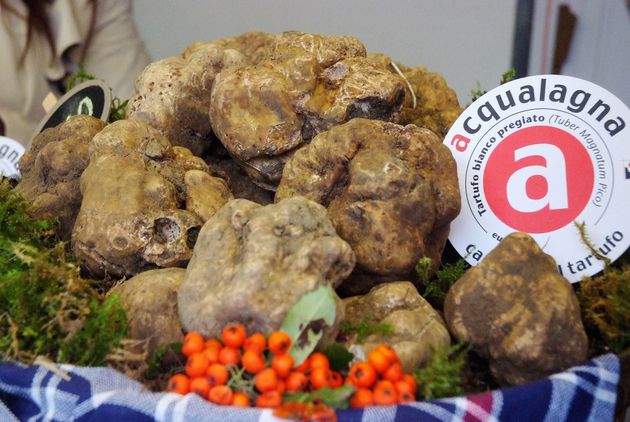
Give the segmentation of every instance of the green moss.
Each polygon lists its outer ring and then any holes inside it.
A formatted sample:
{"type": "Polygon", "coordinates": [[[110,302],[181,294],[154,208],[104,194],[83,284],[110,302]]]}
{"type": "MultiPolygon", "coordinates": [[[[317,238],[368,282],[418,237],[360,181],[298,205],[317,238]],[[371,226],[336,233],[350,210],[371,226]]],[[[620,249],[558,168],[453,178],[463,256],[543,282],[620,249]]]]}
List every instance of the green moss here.
{"type": "Polygon", "coordinates": [[[78,70],[74,73],[67,77],[65,81],[65,91],[67,92],[76,86],[84,82],[97,79],[97,77],[86,70],[83,65],[80,65],[78,70]]]}
{"type": "Polygon", "coordinates": [[[105,363],[105,357],[127,334],[125,315],[114,297],[103,303],[97,292],[88,281],[80,277],[78,266],[68,260],[65,243],[55,241],[51,228],[55,225],[49,222],[32,220],[28,215],[28,204],[12,190],[6,181],[1,180],[0,188],[0,311],[0,354],[10,358],[29,363],[40,354],[54,361],[88,365],[101,365],[105,363]]]}
{"type": "Polygon", "coordinates": [[[617,261],[617,264],[621,267],[623,266],[630,267],[630,249],[628,249],[621,255],[617,261]]]}
{"type": "Polygon", "coordinates": [[[626,251],[615,264],[607,257],[601,255],[591,242],[585,224],[575,224],[582,241],[589,249],[595,258],[602,260],[605,265],[603,273],[594,277],[585,277],[581,282],[577,291],[582,317],[589,339],[589,344],[591,355],[599,354],[611,351],[618,353],[630,348],[630,252],[626,251]]]}
{"type": "MultiPolygon", "coordinates": [[[[54,244],[54,237],[56,222],[44,220],[44,221],[33,220],[29,215],[31,205],[20,196],[13,192],[10,180],[0,176],[0,235],[3,239],[20,242],[23,241],[40,247],[51,246],[54,244]]],[[[0,253],[5,252],[3,248],[0,253]]]]}
{"type": "Polygon", "coordinates": [[[578,231],[580,237],[583,243],[589,250],[594,257],[599,260],[603,261],[606,268],[608,268],[611,266],[612,262],[609,258],[603,255],[594,247],[586,229],[585,223],[579,223],[575,222],[574,224],[578,231]]]}
{"type": "Polygon", "coordinates": [[[444,301],[450,288],[464,273],[470,267],[463,258],[451,263],[444,263],[438,271],[430,278],[428,274],[431,267],[431,259],[425,257],[420,260],[416,266],[416,270],[423,285],[424,289],[421,294],[432,306],[438,309],[443,309],[444,301]]]}
{"type": "Polygon", "coordinates": [[[389,324],[372,322],[367,318],[363,318],[358,324],[354,324],[346,320],[342,325],[341,331],[342,335],[349,336],[356,335],[356,341],[359,343],[363,343],[367,337],[373,335],[388,336],[394,334],[394,328],[389,324]]]}
{"type": "Polygon", "coordinates": [[[153,391],[163,391],[170,377],[175,374],[184,372],[185,368],[186,358],[181,352],[182,342],[174,342],[164,346],[159,346],[147,361],[147,368],[142,375],[142,382],[148,388],[153,391]]]}
{"type": "MultiPolygon", "coordinates": [[[[112,97],[112,100],[108,122],[110,123],[127,118],[126,117],[126,108],[128,103],[128,99],[124,101],[117,97],[112,97]]],[[[78,71],[68,77],[65,83],[66,92],[70,91],[74,87],[79,84],[86,81],[98,79],[96,76],[86,71],[84,67],[81,65],[78,71]]]]}
{"type": "Polygon", "coordinates": [[[428,364],[424,367],[417,370],[414,374],[418,383],[418,390],[423,399],[430,400],[445,397],[459,396],[463,394],[462,379],[462,373],[468,349],[464,344],[456,344],[445,349],[434,352],[428,364]]]}
{"type": "Polygon", "coordinates": [[[578,294],[583,321],[589,337],[592,354],[599,354],[610,351],[618,353],[630,348],[630,266],[624,265],[620,268],[609,268],[602,274],[593,278],[589,277],[582,279],[578,294]]]}
{"type": "MultiPolygon", "coordinates": [[[[501,85],[513,80],[516,76],[516,72],[514,68],[511,68],[504,72],[501,77],[500,84],[501,85]]],[[[480,84],[478,81],[476,86],[471,92],[471,102],[473,102],[485,94],[487,91],[482,89],[480,84]]]]}
{"type": "Polygon", "coordinates": [[[89,305],[89,311],[81,328],[68,341],[61,345],[59,352],[59,361],[75,362],[78,364],[87,366],[103,364],[113,345],[123,338],[127,336],[127,327],[125,314],[119,303],[118,295],[110,295],[102,304],[95,298],[91,299],[89,305]]]}
{"type": "Polygon", "coordinates": [[[433,264],[433,262],[431,258],[425,256],[420,258],[415,267],[415,270],[419,277],[420,283],[426,284],[430,281],[431,277],[431,271],[433,264]]]}

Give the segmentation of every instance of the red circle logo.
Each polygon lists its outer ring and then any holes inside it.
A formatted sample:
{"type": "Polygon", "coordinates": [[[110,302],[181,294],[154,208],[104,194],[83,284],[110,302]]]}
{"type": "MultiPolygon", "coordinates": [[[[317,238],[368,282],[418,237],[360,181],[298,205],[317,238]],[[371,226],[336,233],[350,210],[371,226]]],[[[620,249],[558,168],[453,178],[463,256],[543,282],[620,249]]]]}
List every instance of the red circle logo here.
{"type": "Polygon", "coordinates": [[[531,233],[544,233],[551,232],[572,223],[586,206],[593,190],[594,182],[594,172],[591,159],[585,147],[572,135],[560,129],[549,126],[533,126],[516,131],[499,143],[489,157],[483,177],[483,186],[488,206],[503,223],[516,230],[531,233]]]}

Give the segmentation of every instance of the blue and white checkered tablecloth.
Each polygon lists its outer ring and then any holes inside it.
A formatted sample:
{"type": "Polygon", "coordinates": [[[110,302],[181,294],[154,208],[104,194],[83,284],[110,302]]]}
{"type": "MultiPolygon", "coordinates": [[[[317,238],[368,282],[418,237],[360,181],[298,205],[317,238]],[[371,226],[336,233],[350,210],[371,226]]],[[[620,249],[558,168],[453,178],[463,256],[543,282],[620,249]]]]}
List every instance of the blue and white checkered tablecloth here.
{"type": "MultiPolygon", "coordinates": [[[[0,365],[0,422],[21,421],[178,421],[186,422],[205,421],[229,422],[234,421],[274,421],[271,411],[253,408],[243,409],[214,405],[193,394],[183,396],[171,393],[152,393],[139,383],[110,368],[60,365],[61,369],[71,376],[68,382],[42,366],[0,365]]],[[[582,365],[526,385],[486,392],[468,396],[413,403],[397,406],[339,410],[337,414],[339,421],[468,421],[565,421],[576,422],[583,421],[604,422],[613,420],[619,377],[619,360],[614,354],[608,354],[596,358],[582,365]]]]}

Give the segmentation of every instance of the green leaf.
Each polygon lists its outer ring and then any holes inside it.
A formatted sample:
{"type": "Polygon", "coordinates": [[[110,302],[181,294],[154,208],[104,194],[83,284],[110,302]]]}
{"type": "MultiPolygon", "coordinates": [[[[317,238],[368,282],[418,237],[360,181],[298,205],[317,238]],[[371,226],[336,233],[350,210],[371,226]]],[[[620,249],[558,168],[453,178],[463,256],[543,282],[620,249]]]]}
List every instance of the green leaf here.
{"type": "Polygon", "coordinates": [[[328,326],[332,326],[335,320],[336,306],[334,289],[329,285],[323,285],[314,290],[303,295],[301,299],[291,307],[284,320],[282,325],[281,330],[288,334],[292,341],[292,345],[288,352],[294,358],[296,366],[302,363],[315,348],[322,336],[324,328],[328,326]]]}
{"type": "Polygon", "coordinates": [[[345,385],[341,387],[333,389],[329,387],[325,387],[315,391],[306,393],[306,392],[285,395],[285,402],[300,402],[304,403],[315,402],[320,402],[334,409],[344,409],[348,407],[350,397],[355,391],[354,387],[349,385],[345,385]]]}
{"type": "Polygon", "coordinates": [[[354,355],[347,350],[344,346],[338,343],[334,343],[321,350],[328,357],[330,364],[331,369],[336,371],[347,370],[349,367],[349,363],[354,359],[354,355]]]}

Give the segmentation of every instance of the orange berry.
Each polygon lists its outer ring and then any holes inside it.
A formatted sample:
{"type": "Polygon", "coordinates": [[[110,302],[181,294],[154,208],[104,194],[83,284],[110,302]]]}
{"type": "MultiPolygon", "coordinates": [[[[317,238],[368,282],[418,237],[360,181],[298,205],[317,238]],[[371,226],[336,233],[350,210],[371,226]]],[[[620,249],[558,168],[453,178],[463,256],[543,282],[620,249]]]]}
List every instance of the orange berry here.
{"type": "Polygon", "coordinates": [[[369,362],[358,362],[351,367],[348,375],[354,385],[361,388],[369,388],[373,385],[377,378],[377,374],[376,371],[369,362]]]}
{"type": "Polygon", "coordinates": [[[403,379],[400,380],[396,381],[395,380],[394,384],[396,391],[400,394],[404,393],[415,394],[414,387],[408,383],[408,382],[403,379]]]}
{"type": "Polygon", "coordinates": [[[226,346],[222,348],[219,352],[219,363],[226,365],[238,365],[241,359],[240,350],[226,346]]]}
{"type": "Polygon", "coordinates": [[[394,382],[398,381],[402,379],[404,374],[404,370],[399,362],[396,362],[391,365],[390,366],[383,375],[383,378],[388,380],[394,382]]]}
{"type": "Polygon", "coordinates": [[[191,356],[192,354],[201,352],[204,348],[205,341],[202,335],[198,332],[193,331],[186,334],[184,341],[182,345],[182,353],[186,356],[191,356]]]}
{"type": "Polygon", "coordinates": [[[395,405],[398,401],[398,394],[393,383],[388,380],[379,380],[374,386],[373,392],[375,405],[395,405]]]}
{"type": "Polygon", "coordinates": [[[207,357],[210,364],[219,362],[219,356],[220,348],[214,347],[216,346],[210,346],[212,347],[207,347],[200,353],[202,353],[207,357]]]}
{"type": "Polygon", "coordinates": [[[253,350],[261,354],[263,353],[266,347],[266,340],[264,335],[260,332],[256,332],[246,338],[242,348],[245,350],[253,350]]]}
{"type": "Polygon", "coordinates": [[[203,376],[206,372],[210,363],[208,357],[202,352],[191,354],[188,358],[184,369],[185,369],[186,374],[190,376],[191,378],[203,376]]]}
{"type": "Polygon", "coordinates": [[[309,377],[309,379],[311,386],[314,390],[318,390],[325,387],[329,386],[332,379],[330,369],[321,367],[315,367],[317,368],[312,368],[309,377]]]}
{"type": "Polygon", "coordinates": [[[206,372],[206,376],[212,387],[219,385],[223,385],[227,383],[229,377],[229,373],[226,367],[219,363],[214,363],[216,364],[211,364],[208,368],[206,372]]]}
{"type": "Polygon", "coordinates": [[[310,368],[310,360],[307,358],[299,365],[294,368],[295,371],[306,373],[310,368]]]}
{"type": "Polygon", "coordinates": [[[289,375],[286,379],[285,383],[287,391],[293,393],[300,392],[305,390],[308,384],[308,380],[305,374],[301,372],[293,371],[289,375]]]}
{"type": "Polygon", "coordinates": [[[276,418],[284,419],[289,420],[295,420],[306,419],[306,413],[309,409],[310,402],[309,404],[301,402],[293,402],[289,401],[274,409],[273,414],[276,418]]]}
{"type": "Polygon", "coordinates": [[[417,389],[417,383],[416,379],[413,375],[409,374],[404,374],[402,380],[411,386],[411,391],[415,396],[417,389]]]}
{"type": "Polygon", "coordinates": [[[261,392],[267,392],[272,390],[276,390],[279,380],[277,374],[273,368],[266,368],[261,371],[255,376],[254,381],[255,387],[261,392]]]}
{"type": "Polygon", "coordinates": [[[283,380],[279,380],[276,389],[278,391],[282,394],[284,394],[286,391],[286,382],[283,380]]]}
{"type": "Polygon", "coordinates": [[[403,392],[398,394],[398,403],[405,403],[414,402],[415,400],[415,395],[411,393],[407,392],[403,392]]]}
{"type": "Polygon", "coordinates": [[[322,403],[306,402],[287,402],[274,409],[273,414],[275,417],[283,420],[300,421],[315,421],[326,422],[337,421],[338,419],[334,409],[322,403]]]}
{"type": "Polygon", "coordinates": [[[190,391],[190,379],[186,375],[182,374],[175,374],[169,378],[167,386],[167,391],[185,395],[190,391]]]}
{"type": "Polygon", "coordinates": [[[269,336],[268,343],[268,348],[275,354],[282,354],[286,353],[289,349],[291,345],[291,340],[289,336],[285,333],[281,331],[275,331],[269,336]]]}
{"type": "Polygon", "coordinates": [[[266,362],[262,355],[258,352],[253,350],[246,350],[243,354],[241,359],[241,363],[243,367],[248,373],[252,374],[256,374],[263,370],[266,366],[266,362]]]}
{"type": "Polygon", "coordinates": [[[190,385],[190,392],[196,393],[204,398],[206,398],[208,394],[211,387],[210,381],[205,377],[196,377],[191,380],[190,385]]]}
{"type": "Polygon", "coordinates": [[[225,346],[230,347],[237,349],[242,346],[247,336],[247,333],[245,328],[242,324],[238,323],[232,323],[225,326],[221,333],[221,337],[225,346]]]}
{"type": "Polygon", "coordinates": [[[211,388],[208,395],[208,400],[213,403],[223,405],[231,405],[233,398],[233,393],[230,387],[226,385],[218,385],[211,388]]]}
{"type": "Polygon", "coordinates": [[[397,354],[394,349],[389,346],[385,344],[381,343],[374,350],[379,352],[386,356],[390,363],[394,363],[399,361],[397,354]]]}
{"type": "Polygon", "coordinates": [[[331,371],[330,374],[331,375],[329,385],[332,388],[338,388],[342,386],[343,384],[343,378],[339,372],[335,371],[331,371]]]}
{"type": "Polygon", "coordinates": [[[256,399],[256,407],[263,408],[274,408],[280,406],[282,403],[282,395],[279,391],[275,390],[270,390],[258,395],[256,399]]]}
{"type": "Polygon", "coordinates": [[[287,378],[293,367],[294,361],[293,357],[288,354],[283,354],[279,355],[275,355],[272,360],[271,366],[276,372],[278,376],[282,379],[287,378]]]}
{"type": "Polygon", "coordinates": [[[224,345],[221,342],[221,341],[216,338],[211,338],[207,340],[206,339],[204,346],[206,349],[217,348],[220,350],[224,345]]]}
{"type": "Polygon", "coordinates": [[[361,408],[371,406],[374,404],[374,399],[372,390],[365,388],[360,388],[350,397],[350,406],[354,408],[361,408]]]}
{"type": "Polygon", "coordinates": [[[374,368],[379,374],[383,374],[390,366],[392,362],[390,360],[384,353],[378,350],[372,350],[368,355],[368,361],[374,368]]]}
{"type": "Polygon", "coordinates": [[[243,392],[238,391],[233,393],[233,396],[231,405],[237,407],[248,407],[251,405],[251,401],[249,396],[243,392]]]}
{"type": "Polygon", "coordinates": [[[328,357],[324,354],[320,352],[313,352],[308,359],[309,360],[309,364],[311,369],[318,368],[330,369],[330,363],[328,357]]]}
{"type": "Polygon", "coordinates": [[[307,414],[308,420],[313,421],[337,421],[337,416],[334,409],[322,403],[311,404],[310,410],[307,414]]]}

